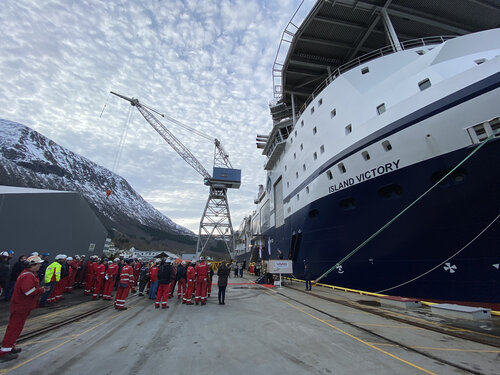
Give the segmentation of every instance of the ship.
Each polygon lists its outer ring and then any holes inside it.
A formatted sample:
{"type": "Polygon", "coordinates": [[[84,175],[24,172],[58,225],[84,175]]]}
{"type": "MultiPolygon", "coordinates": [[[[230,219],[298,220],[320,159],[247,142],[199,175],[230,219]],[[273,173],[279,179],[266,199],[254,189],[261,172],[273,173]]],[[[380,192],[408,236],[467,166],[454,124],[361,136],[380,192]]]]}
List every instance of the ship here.
{"type": "Polygon", "coordinates": [[[239,230],[236,250],[237,260],[286,259],[293,261],[293,276],[303,278],[306,263],[315,281],[332,285],[388,295],[500,309],[500,6],[498,2],[466,0],[415,1],[393,0],[319,0],[298,20],[300,6],[285,29],[273,67],[274,96],[269,105],[273,125],[269,133],[256,136],[257,147],[265,157],[266,180],[259,187],[254,211],[245,218],[239,230]]]}

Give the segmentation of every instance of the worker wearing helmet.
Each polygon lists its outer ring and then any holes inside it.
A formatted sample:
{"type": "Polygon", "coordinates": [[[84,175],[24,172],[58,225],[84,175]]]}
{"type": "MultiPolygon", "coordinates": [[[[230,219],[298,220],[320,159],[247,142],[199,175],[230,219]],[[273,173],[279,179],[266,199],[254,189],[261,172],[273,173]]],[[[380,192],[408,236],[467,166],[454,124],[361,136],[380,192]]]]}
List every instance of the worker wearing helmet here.
{"type": "Polygon", "coordinates": [[[160,261],[160,259],[156,259],[153,266],[150,269],[150,289],[149,298],[152,299],[156,299],[158,286],[158,276],[160,261]]]}
{"type": "Polygon", "coordinates": [[[104,284],[105,280],[105,276],[107,260],[106,258],[99,262],[99,263],[97,267],[96,277],[96,281],[93,293],[92,299],[95,300],[101,297],[103,293],[104,284]]]}
{"type": "Polygon", "coordinates": [[[47,268],[44,277],[44,281],[49,290],[45,291],[40,300],[40,306],[45,307],[47,303],[51,303],[55,302],[55,296],[53,293],[56,283],[60,281],[61,269],[62,267],[61,254],[56,256],[55,260],[47,268]]]}
{"type": "Polygon", "coordinates": [[[195,268],[196,276],[197,274],[195,289],[195,302],[197,305],[200,301],[202,305],[206,305],[206,298],[209,269],[208,265],[207,265],[203,256],[201,256],[199,264],[195,268]]]}
{"type": "Polygon", "coordinates": [[[185,261],[183,261],[177,266],[176,281],[177,279],[178,289],[177,295],[178,299],[180,299],[182,294],[182,303],[185,304],[186,302],[186,272],[187,270],[185,261]]]}
{"type": "Polygon", "coordinates": [[[120,273],[119,286],[115,298],[115,308],[119,310],[123,310],[128,309],[124,306],[127,297],[134,282],[133,275],[133,268],[131,265],[134,261],[131,259],[126,259],[125,264],[122,268],[120,273]]]}
{"type": "Polygon", "coordinates": [[[207,297],[209,297],[211,296],[212,282],[214,271],[211,263],[207,263],[209,269],[207,285],[207,297]]]}
{"type": "Polygon", "coordinates": [[[155,308],[159,308],[161,303],[162,310],[170,307],[167,304],[170,293],[171,284],[173,280],[173,272],[171,259],[167,258],[164,262],[161,263],[159,268],[158,275],[158,288],[157,295],[155,303],[155,308]]]}
{"type": "Polygon", "coordinates": [[[48,301],[53,303],[63,299],[62,295],[65,289],[68,272],[66,261],[67,256],[64,254],[60,254],[55,257],[55,260],[61,265],[60,272],[60,279],[56,283],[53,289],[48,301]]]}
{"type": "Polygon", "coordinates": [[[95,262],[96,258],[93,254],[86,263],[85,266],[84,288],[84,295],[91,295],[95,282],[95,275],[97,271],[97,265],[95,262]]]}
{"type": "Polygon", "coordinates": [[[187,305],[191,305],[192,296],[194,292],[196,273],[195,269],[196,263],[194,259],[188,266],[187,269],[186,274],[187,288],[186,295],[185,293],[186,300],[185,304],[187,305]]]}
{"type": "Polygon", "coordinates": [[[40,295],[50,289],[47,287],[40,287],[39,280],[37,276],[37,272],[43,261],[37,256],[29,256],[26,261],[26,268],[22,271],[17,280],[15,285],[10,304],[10,316],[9,321],[2,343],[0,350],[0,361],[3,362],[17,358],[21,348],[16,348],[15,344],[31,311],[37,307],[38,300],[40,295]]]}
{"type": "Polygon", "coordinates": [[[132,293],[136,293],[135,286],[139,285],[138,284],[139,277],[140,275],[140,271],[142,267],[142,259],[140,258],[138,258],[134,266],[134,285],[132,288],[132,293]]]}
{"type": "Polygon", "coordinates": [[[109,264],[105,273],[104,279],[105,279],[104,285],[102,293],[102,300],[111,300],[112,296],[112,292],[115,284],[118,273],[119,265],[118,267],[119,258],[115,258],[114,261],[109,264]]]}

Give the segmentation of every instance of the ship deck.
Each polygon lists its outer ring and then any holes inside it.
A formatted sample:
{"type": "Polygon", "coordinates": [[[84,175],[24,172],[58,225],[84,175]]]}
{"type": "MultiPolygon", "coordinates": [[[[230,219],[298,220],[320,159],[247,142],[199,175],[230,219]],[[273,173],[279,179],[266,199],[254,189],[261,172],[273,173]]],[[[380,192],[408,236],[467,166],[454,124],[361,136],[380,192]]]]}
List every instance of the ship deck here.
{"type": "MultiPolygon", "coordinates": [[[[500,351],[500,319],[497,315],[487,320],[461,320],[433,315],[428,307],[406,310],[393,307],[382,307],[376,297],[362,295],[313,286],[312,291],[306,292],[302,283],[288,281],[282,288],[261,286],[254,283],[255,277],[247,274],[242,278],[230,277],[225,306],[218,305],[216,285],[206,306],[184,306],[176,298],[169,300],[169,310],[155,309],[152,300],[132,294],[127,301],[128,310],[117,312],[108,301],[89,301],[78,289],[58,305],[34,311],[28,321],[17,346],[23,349],[17,359],[0,365],[0,374],[36,374],[42,369],[51,369],[50,373],[73,374],[153,374],[167,372],[177,374],[237,373],[252,374],[354,374],[366,372],[372,374],[455,374],[460,373],[497,374],[500,351]]],[[[8,318],[8,303],[0,304],[0,323],[3,334],[8,318]]]]}

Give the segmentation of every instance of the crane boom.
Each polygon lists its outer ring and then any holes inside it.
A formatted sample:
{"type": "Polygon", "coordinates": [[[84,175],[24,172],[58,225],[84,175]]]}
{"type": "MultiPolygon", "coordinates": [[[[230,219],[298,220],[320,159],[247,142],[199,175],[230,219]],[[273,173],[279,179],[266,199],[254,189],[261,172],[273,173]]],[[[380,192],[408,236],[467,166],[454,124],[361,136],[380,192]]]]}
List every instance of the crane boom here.
{"type": "Polygon", "coordinates": [[[208,184],[211,178],[210,174],[189,150],[189,149],[180,142],[160,121],[156,118],[152,112],[153,111],[164,117],[161,113],[148,108],[140,103],[138,99],[134,98],[129,98],[111,91],[112,94],[130,102],[132,106],[135,106],[146,120],[179,155],[200,174],[204,177],[205,184],[208,184]]]}

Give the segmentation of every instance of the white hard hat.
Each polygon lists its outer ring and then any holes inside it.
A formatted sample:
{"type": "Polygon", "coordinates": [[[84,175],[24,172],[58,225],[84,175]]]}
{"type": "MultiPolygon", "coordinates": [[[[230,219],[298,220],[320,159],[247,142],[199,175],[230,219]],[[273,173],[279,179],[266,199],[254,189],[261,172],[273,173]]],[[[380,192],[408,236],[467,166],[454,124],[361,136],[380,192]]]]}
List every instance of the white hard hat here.
{"type": "Polygon", "coordinates": [[[42,263],[43,263],[43,260],[38,256],[31,256],[27,258],[27,262],[31,265],[42,263]]]}
{"type": "Polygon", "coordinates": [[[39,256],[39,253],[37,252],[33,252],[32,251],[31,256],[39,256]]]}
{"type": "Polygon", "coordinates": [[[202,256],[200,256],[199,260],[202,261],[204,261],[206,259],[202,256]]]}
{"type": "Polygon", "coordinates": [[[56,254],[55,260],[64,259],[66,259],[66,255],[62,254],[58,254],[57,256],[56,254]]]}
{"type": "Polygon", "coordinates": [[[1,253],[0,251],[0,256],[3,256],[8,257],[8,255],[9,255],[7,251],[2,251],[1,253]]]}
{"type": "Polygon", "coordinates": [[[66,257],[67,261],[71,261],[74,259],[71,257],[67,257],[67,259],[66,257]]]}

